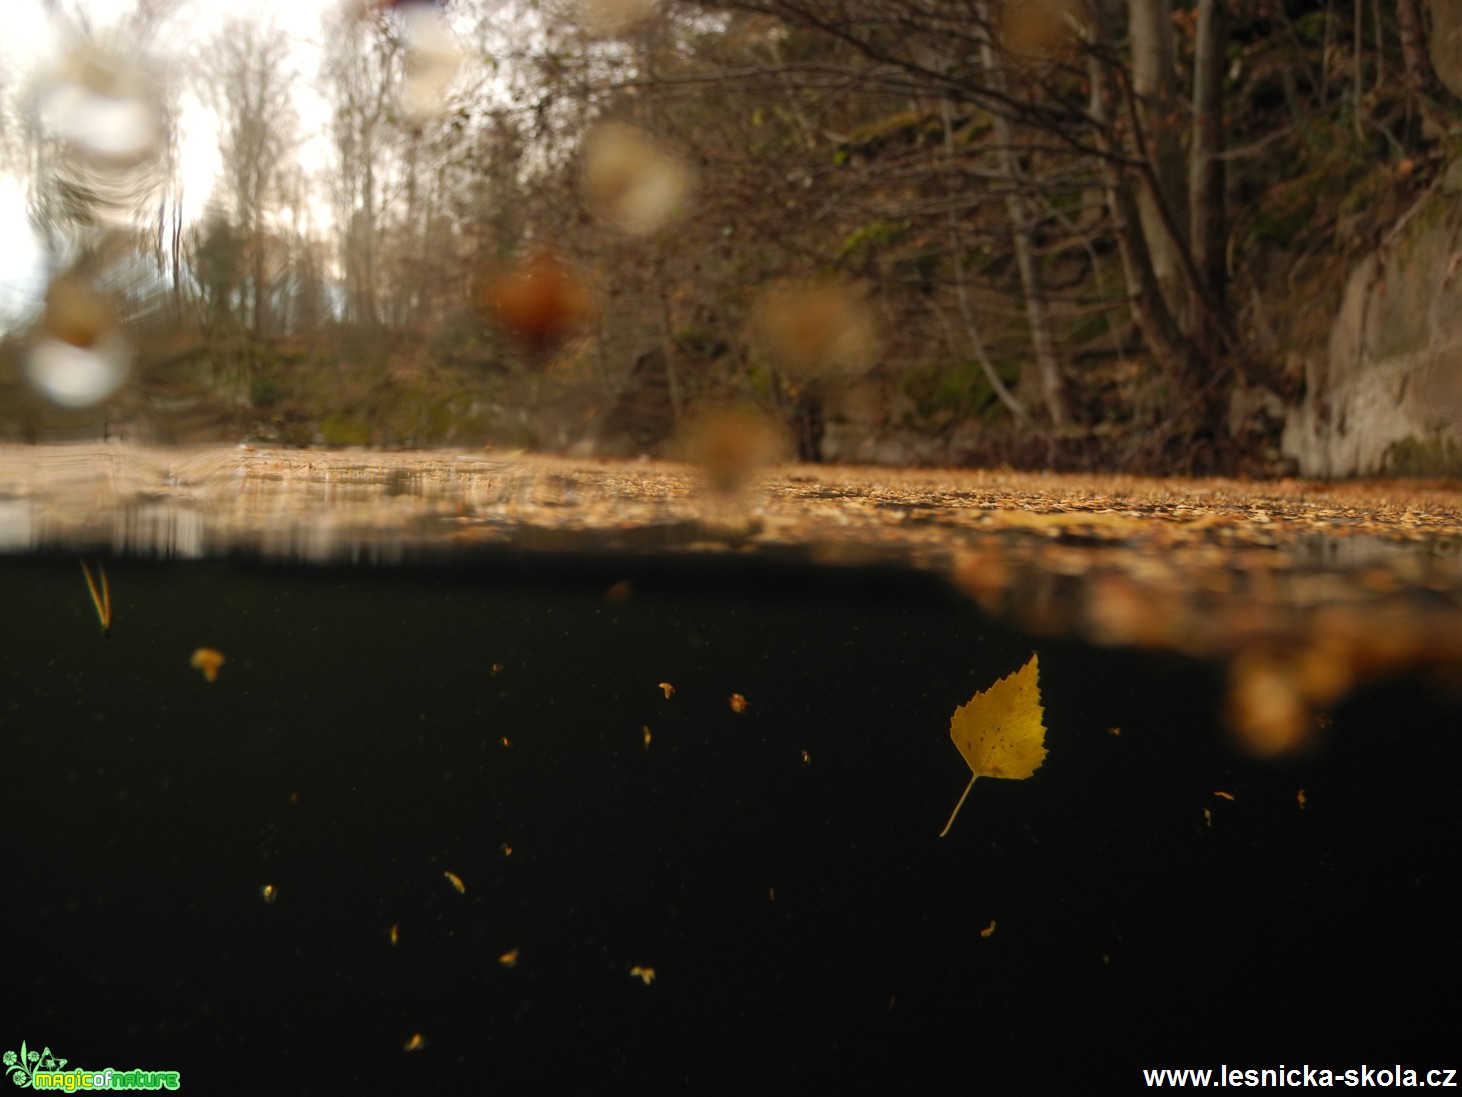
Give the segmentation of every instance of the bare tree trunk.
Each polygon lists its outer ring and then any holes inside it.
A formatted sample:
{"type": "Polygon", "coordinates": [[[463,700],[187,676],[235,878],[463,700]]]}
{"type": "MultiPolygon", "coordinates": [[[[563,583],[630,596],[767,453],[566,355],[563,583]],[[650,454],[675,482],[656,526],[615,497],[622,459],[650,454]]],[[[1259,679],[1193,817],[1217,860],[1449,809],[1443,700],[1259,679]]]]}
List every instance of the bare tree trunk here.
{"type": "MultiPolygon", "coordinates": [[[[1023,169],[1015,151],[1010,120],[999,108],[992,112],[994,131],[1008,188],[1006,207],[1011,226],[1012,240],[1021,279],[1037,374],[1038,386],[1043,404],[1053,426],[1062,427],[1069,421],[1064,384],[1047,310],[1045,288],[1036,263],[1031,243],[1032,218],[1023,169]]],[[[981,38],[981,56],[991,87],[1004,96],[1007,86],[1003,62],[987,32],[981,38]]],[[[979,16],[987,27],[991,25],[988,3],[978,5],[979,16]]]]}
{"type": "Polygon", "coordinates": [[[369,130],[364,131],[361,194],[362,228],[362,283],[359,288],[361,312],[357,319],[367,327],[374,328],[378,322],[377,305],[375,259],[376,243],[376,192],[374,162],[374,119],[369,130]]]}
{"type": "Polygon", "coordinates": [[[322,60],[322,75],[327,97],[333,104],[332,136],[337,160],[332,184],[346,261],[347,289],[354,321],[370,329],[380,323],[380,288],[377,283],[380,258],[379,222],[382,211],[382,176],[389,180],[391,168],[400,164],[389,155],[396,150],[389,108],[392,92],[399,74],[401,44],[384,23],[341,12],[331,25],[333,37],[322,60]]]}
{"type": "Polygon", "coordinates": [[[1362,65],[1364,54],[1363,43],[1364,9],[1363,0],[1354,0],[1353,37],[1352,51],[1353,57],[1352,97],[1354,130],[1358,140],[1364,141],[1363,109],[1364,92],[1363,69],[1362,65]]]}
{"type": "Polygon", "coordinates": [[[250,285],[246,297],[249,313],[248,328],[255,337],[267,332],[269,325],[269,295],[265,214],[276,172],[291,148],[297,118],[292,105],[293,77],[286,65],[286,43],[274,28],[236,19],[219,31],[212,42],[212,66],[202,90],[220,116],[219,141],[225,184],[233,201],[236,225],[245,233],[250,285]]]}
{"type": "MultiPolygon", "coordinates": [[[[677,428],[682,419],[684,395],[682,390],[677,362],[677,349],[674,336],[670,297],[670,284],[666,274],[664,256],[658,256],[655,263],[655,280],[660,307],[661,349],[664,359],[672,422],[677,428]]],[[[773,392],[777,389],[774,383],[773,392]]]]}
{"type": "Polygon", "coordinates": [[[1097,143],[1105,154],[1102,158],[1102,172],[1116,240],[1123,267],[1130,308],[1147,346],[1162,371],[1170,377],[1180,377],[1187,373],[1193,361],[1193,347],[1181,330],[1169,309],[1154,270],[1137,204],[1120,163],[1121,150],[1115,147],[1109,105],[1116,95],[1097,51],[1093,51],[1088,62],[1091,87],[1091,108],[1097,143]]]}
{"type": "MultiPolygon", "coordinates": [[[[964,259],[965,246],[955,210],[951,207],[947,215],[947,222],[957,302],[966,337],[985,378],[1000,401],[1018,422],[1024,424],[1030,421],[1030,413],[1025,406],[1006,386],[991,362],[970,303],[965,274],[964,259]]],[[[954,155],[952,107],[947,97],[940,101],[946,159],[953,165],[954,155]]]]}
{"type": "Polygon", "coordinates": [[[1418,0],[1397,0],[1396,5],[1407,96],[1418,108],[1427,122],[1440,133],[1446,133],[1448,126],[1446,117],[1438,105],[1438,81],[1427,50],[1425,30],[1418,0]]]}
{"type": "Polygon", "coordinates": [[[1178,251],[1187,245],[1186,239],[1171,239],[1159,202],[1165,206],[1167,220],[1185,234],[1188,228],[1186,165],[1182,146],[1181,103],[1177,85],[1172,6],[1164,0],[1128,0],[1132,62],[1132,88],[1137,100],[1137,114],[1156,186],[1139,188],[1136,198],[1141,223],[1149,245],[1153,269],[1168,307],[1184,330],[1188,330],[1194,313],[1187,296],[1178,251]]]}
{"type": "Polygon", "coordinates": [[[1462,0],[1432,0],[1428,5],[1430,16],[1426,45],[1432,72],[1437,81],[1440,93],[1450,94],[1452,102],[1462,101],[1462,0]]]}
{"type": "Polygon", "coordinates": [[[184,220],[182,210],[182,196],[180,192],[175,204],[170,237],[170,256],[174,305],[180,315],[185,292],[182,273],[184,246],[183,233],[184,220]]]}
{"type": "MultiPolygon", "coordinates": [[[[1226,21],[1225,0],[1199,0],[1194,66],[1193,123],[1189,182],[1190,250],[1209,302],[1221,307],[1224,298],[1226,221],[1225,214],[1222,110],[1225,61],[1226,21]]],[[[1207,308],[1199,308],[1193,334],[1204,343],[1214,334],[1207,308]]]]}
{"type": "Polygon", "coordinates": [[[266,257],[266,243],[262,213],[263,196],[259,194],[255,199],[255,216],[250,226],[251,282],[252,283],[251,332],[256,338],[266,335],[269,322],[269,312],[266,257]]]}

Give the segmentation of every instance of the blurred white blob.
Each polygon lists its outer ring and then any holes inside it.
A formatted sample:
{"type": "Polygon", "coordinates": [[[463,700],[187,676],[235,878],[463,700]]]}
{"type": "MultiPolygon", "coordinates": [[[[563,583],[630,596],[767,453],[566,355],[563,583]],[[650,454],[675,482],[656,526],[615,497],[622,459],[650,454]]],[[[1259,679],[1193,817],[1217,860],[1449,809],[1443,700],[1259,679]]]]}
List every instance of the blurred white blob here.
{"type": "Polygon", "coordinates": [[[95,404],[112,395],[126,378],[131,358],[131,346],[116,320],[110,306],[78,276],[64,273],[53,280],[46,294],[46,309],[25,359],[26,376],[35,389],[60,406],[77,409],[95,404]]]}
{"type": "Polygon", "coordinates": [[[577,21],[587,34],[597,37],[610,37],[626,33],[648,20],[655,14],[659,0],[577,0],[577,21]]]}
{"type": "Polygon", "coordinates": [[[441,116],[446,110],[446,93],[459,68],[462,53],[447,25],[445,17],[435,4],[417,2],[404,4],[401,10],[403,22],[403,37],[406,44],[405,78],[402,93],[402,108],[411,119],[422,120],[441,116]]]}
{"type": "Polygon", "coordinates": [[[45,163],[47,176],[40,186],[37,215],[51,230],[63,226],[128,227],[161,181],[163,151],[167,142],[168,118],[155,66],[134,51],[92,39],[72,37],[60,47],[57,57],[36,75],[33,104],[39,126],[54,150],[45,163]]]}
{"type": "Polygon", "coordinates": [[[606,123],[594,127],[584,140],[583,181],[586,200],[591,210],[602,221],[631,234],[647,234],[661,227],[682,204],[691,187],[692,173],[683,162],[636,128],[618,123],[606,123]]]}
{"type": "Polygon", "coordinates": [[[81,347],[51,339],[41,339],[32,345],[26,359],[26,374],[33,386],[56,405],[69,408],[88,407],[104,400],[116,391],[126,377],[131,350],[118,332],[90,347],[81,347]]]}
{"type": "Polygon", "coordinates": [[[864,373],[876,363],[881,347],[877,324],[863,295],[841,281],[813,283],[783,283],[770,287],[761,294],[753,310],[754,331],[770,356],[788,376],[806,378],[824,375],[854,377],[864,373]]]}
{"type": "Polygon", "coordinates": [[[41,79],[39,105],[46,129],[100,166],[126,168],[150,160],[159,152],[166,123],[157,84],[138,58],[111,50],[96,42],[83,40],[72,44],[41,79]]]}

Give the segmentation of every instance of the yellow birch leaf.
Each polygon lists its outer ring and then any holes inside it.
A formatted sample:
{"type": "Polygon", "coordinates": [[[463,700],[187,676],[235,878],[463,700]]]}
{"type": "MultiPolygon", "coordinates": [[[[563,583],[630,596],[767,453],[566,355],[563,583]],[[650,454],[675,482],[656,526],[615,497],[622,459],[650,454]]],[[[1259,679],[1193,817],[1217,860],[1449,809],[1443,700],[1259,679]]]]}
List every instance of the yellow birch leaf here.
{"type": "Polygon", "coordinates": [[[1040,701],[1037,655],[1033,654],[1026,666],[1002,679],[957,708],[951,719],[950,736],[972,771],[971,779],[940,836],[946,836],[976,779],[983,776],[1022,780],[1032,775],[1045,759],[1043,711],[1040,701]]]}

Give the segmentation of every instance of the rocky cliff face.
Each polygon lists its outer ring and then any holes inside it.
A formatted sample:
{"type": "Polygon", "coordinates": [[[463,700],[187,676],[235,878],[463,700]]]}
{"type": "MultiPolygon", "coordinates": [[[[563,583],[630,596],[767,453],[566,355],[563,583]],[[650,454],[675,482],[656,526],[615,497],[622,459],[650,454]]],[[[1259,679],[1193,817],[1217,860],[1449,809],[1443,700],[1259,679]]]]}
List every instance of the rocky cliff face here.
{"type": "Polygon", "coordinates": [[[1325,353],[1311,356],[1305,364],[1305,391],[1301,404],[1289,411],[1283,437],[1284,454],[1295,459],[1304,475],[1335,477],[1381,474],[1462,475],[1462,161],[1455,161],[1446,172],[1441,185],[1390,242],[1351,270],[1325,353]]]}

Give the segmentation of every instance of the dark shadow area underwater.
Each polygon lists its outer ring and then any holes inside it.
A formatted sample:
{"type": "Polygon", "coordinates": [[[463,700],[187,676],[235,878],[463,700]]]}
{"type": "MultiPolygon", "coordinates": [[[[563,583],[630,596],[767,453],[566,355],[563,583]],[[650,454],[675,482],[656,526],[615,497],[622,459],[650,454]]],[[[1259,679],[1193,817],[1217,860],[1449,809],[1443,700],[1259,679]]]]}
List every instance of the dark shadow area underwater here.
{"type": "Polygon", "coordinates": [[[1457,706],[1411,680],[1365,689],[1341,706],[1305,757],[1261,762],[1235,749],[1221,727],[1222,669],[1200,662],[1013,634],[927,577],[881,572],[555,567],[463,562],[431,568],[294,568],[249,562],[106,561],[115,612],[111,639],[102,639],[75,557],[0,558],[0,734],[4,981],[0,1049],[48,1047],[75,1066],[181,1070],[184,1091],[330,1094],[373,1082],[407,1091],[807,1090],[822,1083],[859,1091],[1068,1081],[1139,1086],[1142,1066],[1454,1066],[1461,951],[1455,900],[1462,808],[1457,706]],[[936,837],[970,774],[947,735],[953,708],[1023,663],[1038,650],[1049,757],[1029,781],[979,781],[947,839],[936,837]],[[188,663],[200,646],[227,658],[212,684],[188,663]]]}

